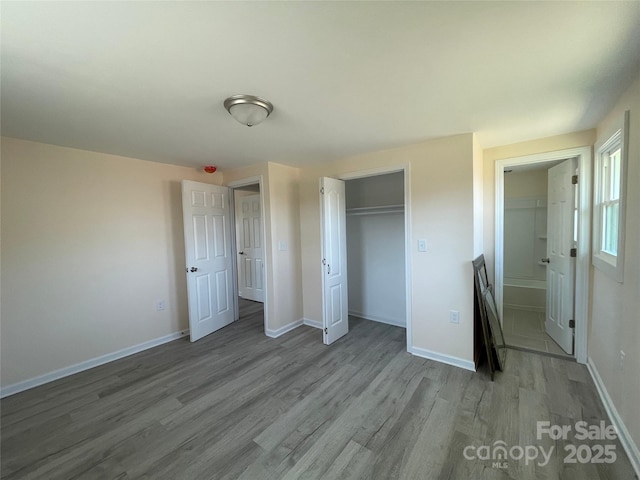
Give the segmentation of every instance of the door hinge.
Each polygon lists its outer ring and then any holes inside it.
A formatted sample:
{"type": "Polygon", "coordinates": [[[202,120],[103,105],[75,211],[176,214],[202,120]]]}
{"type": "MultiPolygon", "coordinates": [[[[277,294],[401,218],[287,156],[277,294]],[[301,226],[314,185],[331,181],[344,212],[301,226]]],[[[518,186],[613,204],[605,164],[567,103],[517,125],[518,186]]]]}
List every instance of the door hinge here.
{"type": "Polygon", "coordinates": [[[570,257],[575,258],[577,257],[577,249],[575,248],[571,248],[570,251],[570,257]]]}
{"type": "Polygon", "coordinates": [[[573,319],[569,320],[569,328],[575,328],[575,321],[576,320],[573,319]]]}
{"type": "Polygon", "coordinates": [[[320,193],[323,194],[324,194],[324,187],[321,187],[320,189],[320,193]]]}
{"type": "Polygon", "coordinates": [[[574,185],[578,184],[578,175],[573,175],[572,178],[572,184],[574,185]]]}
{"type": "Polygon", "coordinates": [[[324,331],[325,335],[328,335],[328,328],[326,327],[325,326],[324,331]]]}

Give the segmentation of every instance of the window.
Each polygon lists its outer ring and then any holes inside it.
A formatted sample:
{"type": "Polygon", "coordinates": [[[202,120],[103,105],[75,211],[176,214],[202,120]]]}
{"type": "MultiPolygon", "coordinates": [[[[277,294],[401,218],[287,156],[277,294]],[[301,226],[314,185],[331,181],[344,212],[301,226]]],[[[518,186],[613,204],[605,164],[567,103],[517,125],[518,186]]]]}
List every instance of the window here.
{"type": "Polygon", "coordinates": [[[629,112],[627,111],[623,119],[617,126],[617,130],[611,135],[605,138],[604,142],[596,144],[596,149],[594,175],[595,177],[594,208],[593,263],[595,267],[601,270],[619,282],[623,281],[624,243],[625,185],[627,148],[626,141],[628,132],[629,112]]]}
{"type": "Polygon", "coordinates": [[[602,202],[602,232],[601,247],[602,252],[612,256],[617,256],[618,245],[620,188],[620,169],[621,149],[619,143],[614,150],[604,153],[602,161],[602,190],[601,194],[602,202]]]}

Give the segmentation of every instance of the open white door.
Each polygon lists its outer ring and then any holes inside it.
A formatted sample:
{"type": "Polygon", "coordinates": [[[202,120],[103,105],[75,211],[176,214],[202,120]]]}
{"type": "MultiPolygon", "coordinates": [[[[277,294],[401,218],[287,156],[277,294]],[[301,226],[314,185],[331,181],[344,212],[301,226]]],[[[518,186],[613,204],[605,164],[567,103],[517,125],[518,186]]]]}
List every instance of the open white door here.
{"type": "Polygon", "coordinates": [[[569,325],[574,316],[575,266],[575,259],[571,255],[571,250],[575,247],[574,240],[574,188],[572,184],[572,177],[575,171],[575,159],[570,159],[548,170],[547,258],[542,261],[547,263],[547,273],[546,316],[545,327],[546,331],[564,351],[573,355],[573,329],[569,325]]]}
{"type": "Polygon", "coordinates": [[[348,326],[346,232],[345,183],[340,180],[323,177],[320,180],[321,227],[322,244],[323,300],[323,344],[330,344],[348,333],[348,326]]]}
{"type": "Polygon", "coordinates": [[[236,219],[239,280],[239,295],[243,298],[259,302],[264,302],[264,269],[262,239],[262,226],[260,194],[239,197],[236,219]]]}
{"type": "Polygon", "coordinates": [[[190,325],[190,341],[195,341],[233,322],[234,318],[233,297],[232,250],[230,226],[230,207],[229,188],[185,180],[182,183],[183,213],[187,275],[189,321],[190,325]]]}

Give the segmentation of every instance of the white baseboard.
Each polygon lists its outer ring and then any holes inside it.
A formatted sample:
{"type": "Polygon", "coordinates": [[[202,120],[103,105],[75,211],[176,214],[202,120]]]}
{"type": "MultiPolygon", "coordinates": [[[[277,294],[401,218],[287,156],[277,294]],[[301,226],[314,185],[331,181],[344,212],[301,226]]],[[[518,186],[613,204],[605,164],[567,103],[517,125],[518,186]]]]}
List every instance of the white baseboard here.
{"type": "Polygon", "coordinates": [[[410,346],[412,347],[408,347],[408,352],[414,355],[436,361],[475,372],[476,370],[474,361],[464,359],[416,347],[410,346]]]}
{"type": "Polygon", "coordinates": [[[323,323],[319,321],[313,320],[306,318],[303,319],[303,324],[314,328],[322,329],[323,327],[323,323]]]}
{"type": "Polygon", "coordinates": [[[617,430],[618,437],[623,447],[626,452],[638,478],[640,478],[640,451],[631,436],[617,410],[591,358],[587,358],[587,367],[595,384],[596,388],[611,422],[617,430]]]}
{"type": "Polygon", "coordinates": [[[290,323],[279,328],[274,330],[266,329],[265,334],[269,337],[276,338],[302,325],[303,323],[303,318],[298,320],[290,323]]]}
{"type": "Polygon", "coordinates": [[[23,381],[4,387],[0,389],[0,399],[44,384],[114,361],[151,348],[158,346],[189,335],[189,330],[187,329],[132,346],[66,367],[23,381]]]}
{"type": "Polygon", "coordinates": [[[378,316],[350,310],[349,315],[364,319],[369,321],[373,321],[399,327],[406,328],[406,323],[400,320],[382,317],[378,316]]]}

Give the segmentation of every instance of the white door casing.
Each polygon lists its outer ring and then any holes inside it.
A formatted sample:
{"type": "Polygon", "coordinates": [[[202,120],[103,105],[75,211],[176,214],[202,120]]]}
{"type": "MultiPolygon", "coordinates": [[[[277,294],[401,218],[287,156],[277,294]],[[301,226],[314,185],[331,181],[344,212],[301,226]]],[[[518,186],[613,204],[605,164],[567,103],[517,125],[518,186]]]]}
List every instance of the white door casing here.
{"type": "Polygon", "coordinates": [[[591,243],[592,155],[591,146],[568,149],[503,159],[495,161],[495,227],[494,231],[495,235],[494,263],[495,271],[495,288],[497,304],[501,318],[503,310],[503,291],[504,277],[503,273],[504,189],[504,170],[514,166],[521,166],[549,162],[554,162],[571,158],[577,158],[579,181],[577,187],[577,211],[578,215],[577,228],[577,244],[575,296],[574,309],[576,323],[574,348],[576,361],[581,364],[586,364],[588,359],[587,350],[587,340],[589,303],[589,274],[591,266],[591,243]]]}
{"type": "Polygon", "coordinates": [[[262,241],[262,226],[260,194],[239,197],[236,222],[237,228],[237,236],[239,295],[246,299],[264,303],[264,259],[262,241]]]}
{"type": "Polygon", "coordinates": [[[182,184],[183,216],[184,226],[190,332],[190,341],[195,341],[233,322],[234,318],[234,294],[232,264],[232,250],[230,226],[230,190],[226,187],[184,180],[182,184]]]}
{"type": "Polygon", "coordinates": [[[345,181],[322,177],[320,181],[320,190],[322,255],[323,333],[323,344],[330,344],[348,333],[348,309],[346,239],[345,181]]]}
{"type": "Polygon", "coordinates": [[[545,328],[548,334],[569,354],[573,354],[573,329],[569,325],[570,320],[574,319],[575,265],[575,260],[571,255],[571,249],[576,246],[573,238],[574,228],[574,189],[572,183],[572,177],[576,169],[574,159],[569,159],[549,169],[548,174],[547,259],[547,274],[546,313],[545,328]]]}

